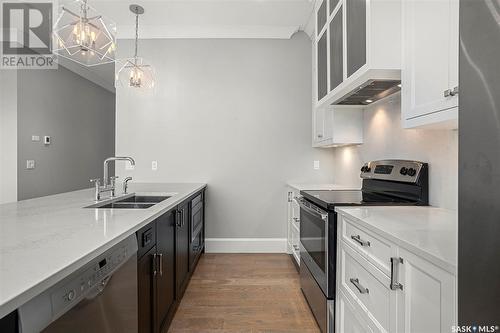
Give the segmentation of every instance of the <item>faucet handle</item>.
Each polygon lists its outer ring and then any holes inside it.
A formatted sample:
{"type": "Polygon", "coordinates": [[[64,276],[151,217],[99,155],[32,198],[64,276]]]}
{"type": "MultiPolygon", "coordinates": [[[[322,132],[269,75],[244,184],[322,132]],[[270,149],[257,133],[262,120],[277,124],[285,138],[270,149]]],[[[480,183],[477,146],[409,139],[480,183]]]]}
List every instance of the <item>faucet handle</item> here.
{"type": "Polygon", "coordinates": [[[95,183],[96,186],[100,186],[100,178],[96,178],[94,179],[90,179],[91,184],[92,183],[95,183]]]}

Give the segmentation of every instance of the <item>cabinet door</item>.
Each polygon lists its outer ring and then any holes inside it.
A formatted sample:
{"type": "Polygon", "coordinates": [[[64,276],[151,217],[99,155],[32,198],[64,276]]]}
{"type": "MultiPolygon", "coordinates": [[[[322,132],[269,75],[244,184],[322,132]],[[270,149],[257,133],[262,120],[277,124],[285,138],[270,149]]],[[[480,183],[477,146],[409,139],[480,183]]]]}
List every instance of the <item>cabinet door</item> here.
{"type": "Polygon", "coordinates": [[[314,120],[315,118],[314,125],[314,136],[313,141],[316,142],[320,142],[324,140],[324,118],[325,112],[323,108],[317,108],[313,111],[314,113],[314,120]]]}
{"type": "Polygon", "coordinates": [[[410,119],[420,116],[427,115],[459,106],[458,105],[458,96],[445,96],[448,89],[453,89],[458,83],[458,0],[440,0],[438,1],[403,1],[403,69],[402,73],[403,111],[405,119],[410,119]]]}
{"type": "Polygon", "coordinates": [[[138,262],[137,272],[138,276],[138,321],[139,333],[152,333],[157,331],[155,324],[156,323],[155,306],[156,284],[156,247],[153,247],[150,251],[141,258],[138,262]]]}
{"type": "Polygon", "coordinates": [[[327,72],[328,74],[327,67],[327,35],[326,29],[325,31],[318,41],[317,44],[317,91],[318,101],[322,99],[327,93],[327,72]]]}
{"type": "Polygon", "coordinates": [[[400,301],[398,301],[398,332],[405,332],[409,333],[420,332],[432,333],[445,332],[449,332],[452,326],[456,324],[456,317],[455,280],[454,276],[429,262],[403,249],[400,249],[400,255],[403,259],[403,263],[399,265],[401,277],[400,280],[404,290],[398,292],[400,296],[400,301]]]}
{"type": "Polygon", "coordinates": [[[364,65],[366,64],[367,43],[366,26],[366,0],[345,0],[346,20],[347,68],[347,77],[349,77],[364,65]]]}
{"type": "Polygon", "coordinates": [[[157,257],[158,261],[156,286],[157,290],[157,315],[159,327],[162,327],[170,312],[173,308],[175,300],[175,211],[171,211],[163,215],[157,219],[157,257]]]}
{"type": "Polygon", "coordinates": [[[189,204],[187,202],[179,205],[176,216],[176,234],[175,238],[176,256],[176,299],[180,300],[184,292],[187,283],[189,270],[189,204]]]}
{"type": "Polygon", "coordinates": [[[330,91],[336,88],[343,80],[343,12],[343,7],[341,6],[333,18],[330,23],[329,29],[330,47],[330,91]]]}

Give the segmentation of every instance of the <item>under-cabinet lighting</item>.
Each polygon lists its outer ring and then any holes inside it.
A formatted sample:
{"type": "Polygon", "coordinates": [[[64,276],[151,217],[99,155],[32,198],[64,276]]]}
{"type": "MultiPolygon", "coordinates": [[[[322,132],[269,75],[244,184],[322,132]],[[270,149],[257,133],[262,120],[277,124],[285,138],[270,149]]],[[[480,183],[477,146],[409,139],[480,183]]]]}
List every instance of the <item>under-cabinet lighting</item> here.
{"type": "Polygon", "coordinates": [[[367,103],[372,103],[373,101],[374,100],[368,99],[364,101],[367,103]]]}

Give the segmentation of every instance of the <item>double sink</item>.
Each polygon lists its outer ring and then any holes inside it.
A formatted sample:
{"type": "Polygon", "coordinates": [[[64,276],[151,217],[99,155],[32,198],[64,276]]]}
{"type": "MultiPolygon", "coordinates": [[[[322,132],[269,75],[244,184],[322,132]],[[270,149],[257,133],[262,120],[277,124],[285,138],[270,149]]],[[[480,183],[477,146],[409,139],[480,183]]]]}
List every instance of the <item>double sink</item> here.
{"type": "Polygon", "coordinates": [[[171,197],[172,196],[148,195],[138,195],[134,194],[124,198],[115,200],[110,202],[109,201],[92,205],[84,208],[112,209],[146,209],[151,207],[171,197]]]}

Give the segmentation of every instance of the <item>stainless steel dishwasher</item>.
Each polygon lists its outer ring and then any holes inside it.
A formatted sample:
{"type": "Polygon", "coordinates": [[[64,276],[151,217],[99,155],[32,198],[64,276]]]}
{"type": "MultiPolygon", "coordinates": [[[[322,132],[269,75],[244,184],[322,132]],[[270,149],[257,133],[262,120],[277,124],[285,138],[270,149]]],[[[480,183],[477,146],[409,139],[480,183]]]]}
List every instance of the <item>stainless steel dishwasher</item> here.
{"type": "Polygon", "coordinates": [[[49,333],[81,333],[95,332],[104,333],[137,333],[138,329],[137,263],[137,241],[135,235],[132,235],[93,260],[89,263],[19,308],[20,333],[36,333],[40,332],[49,333]]]}

